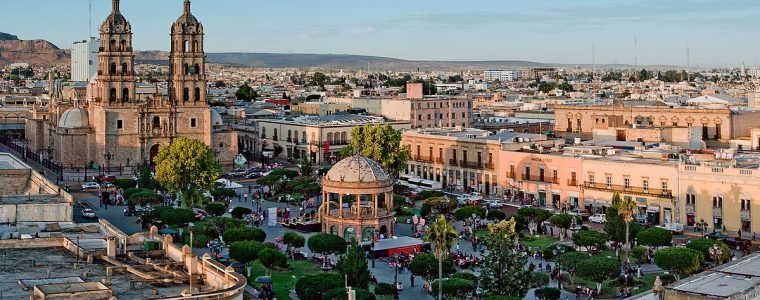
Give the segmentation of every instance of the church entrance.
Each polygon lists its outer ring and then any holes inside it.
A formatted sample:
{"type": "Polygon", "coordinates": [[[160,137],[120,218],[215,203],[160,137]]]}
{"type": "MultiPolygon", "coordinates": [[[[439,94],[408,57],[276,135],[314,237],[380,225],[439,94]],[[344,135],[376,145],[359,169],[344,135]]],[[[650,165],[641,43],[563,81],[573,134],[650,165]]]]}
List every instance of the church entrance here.
{"type": "Polygon", "coordinates": [[[155,167],[155,163],[154,160],[157,155],[158,155],[159,147],[161,145],[157,144],[152,145],[149,152],[149,159],[151,167],[151,168],[155,167]]]}

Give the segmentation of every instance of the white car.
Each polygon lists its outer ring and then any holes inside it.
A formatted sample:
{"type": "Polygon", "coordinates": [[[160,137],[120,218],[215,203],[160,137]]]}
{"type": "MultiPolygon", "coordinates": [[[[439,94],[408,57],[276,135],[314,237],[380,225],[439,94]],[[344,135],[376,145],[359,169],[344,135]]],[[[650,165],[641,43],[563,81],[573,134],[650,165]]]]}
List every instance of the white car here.
{"type": "Polygon", "coordinates": [[[87,182],[83,184],[82,187],[83,190],[92,189],[98,189],[102,186],[96,182],[87,182]]]}
{"type": "Polygon", "coordinates": [[[493,209],[497,209],[500,208],[504,206],[504,203],[501,202],[497,200],[488,200],[487,203],[488,207],[493,209]]]}
{"type": "Polygon", "coordinates": [[[599,223],[601,224],[606,223],[606,216],[603,214],[595,214],[591,216],[590,216],[588,220],[593,223],[599,223]]]}
{"type": "Polygon", "coordinates": [[[91,209],[85,208],[87,209],[83,209],[82,212],[83,217],[87,218],[92,219],[96,218],[96,216],[93,210],[91,209]]]}

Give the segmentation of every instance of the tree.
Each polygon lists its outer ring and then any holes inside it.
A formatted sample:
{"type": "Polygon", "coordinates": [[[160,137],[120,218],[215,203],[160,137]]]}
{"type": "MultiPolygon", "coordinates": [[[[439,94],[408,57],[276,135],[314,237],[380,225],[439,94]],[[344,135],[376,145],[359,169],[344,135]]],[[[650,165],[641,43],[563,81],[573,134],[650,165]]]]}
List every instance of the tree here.
{"type": "Polygon", "coordinates": [[[435,256],[438,260],[438,268],[439,282],[438,299],[442,300],[442,287],[441,287],[443,275],[443,267],[442,263],[444,258],[448,257],[448,253],[458,237],[457,231],[447,220],[444,215],[439,215],[435,222],[429,225],[429,228],[427,233],[426,240],[430,242],[435,256]]]}
{"type": "Polygon", "coordinates": [[[558,89],[563,91],[564,92],[568,93],[569,92],[573,92],[575,91],[573,86],[569,83],[567,82],[563,82],[557,86],[558,89]]]}
{"type": "Polygon", "coordinates": [[[483,267],[480,278],[480,285],[486,295],[495,295],[524,297],[531,285],[532,276],[530,271],[523,267],[527,264],[527,258],[523,252],[514,251],[517,241],[517,234],[515,230],[516,223],[515,219],[511,219],[488,225],[488,233],[484,240],[484,242],[489,251],[483,260],[483,267]]]}
{"type": "Polygon", "coordinates": [[[549,274],[541,272],[533,272],[532,274],[531,283],[531,287],[536,288],[540,288],[548,285],[551,281],[549,274]]]}
{"type": "Polygon", "coordinates": [[[257,98],[258,96],[257,92],[251,87],[246,83],[245,83],[239,87],[235,95],[238,100],[250,101],[257,98]]]}
{"type": "Polygon", "coordinates": [[[572,215],[565,213],[561,214],[555,215],[549,218],[549,222],[561,229],[560,236],[561,241],[564,237],[566,232],[572,225],[574,219],[576,225],[580,225],[581,221],[582,221],[580,217],[572,215]]]}
{"type": "MultiPolygon", "coordinates": [[[[341,287],[337,288],[334,288],[328,291],[322,296],[322,300],[348,300],[347,291],[345,287],[341,287]]],[[[376,300],[376,296],[368,290],[364,289],[358,289],[351,287],[355,294],[355,298],[351,300],[376,300]]]]}
{"type": "Polygon", "coordinates": [[[125,190],[131,188],[135,188],[137,184],[137,181],[133,179],[115,179],[113,182],[114,186],[115,186],[120,189],[125,190]]]}
{"type": "Polygon", "coordinates": [[[524,207],[517,210],[517,215],[524,218],[528,220],[529,222],[527,226],[531,234],[533,234],[537,227],[537,224],[540,224],[552,216],[552,213],[543,209],[538,208],[534,207],[524,207]]]}
{"type": "Polygon", "coordinates": [[[473,217],[473,215],[478,218],[482,219],[486,217],[486,209],[482,207],[478,206],[466,206],[455,210],[454,215],[456,220],[461,221],[473,217]]]}
{"type": "MultiPolygon", "coordinates": [[[[426,253],[420,253],[414,257],[409,267],[413,275],[419,276],[431,281],[433,277],[437,274],[439,262],[437,258],[434,255],[426,253]]],[[[448,256],[441,264],[443,270],[442,273],[445,274],[450,274],[455,271],[452,258],[448,256]]]]}
{"type": "MultiPolygon", "coordinates": [[[[580,252],[568,252],[561,255],[560,259],[562,263],[562,267],[567,270],[576,270],[580,262],[590,259],[591,257],[589,254],[580,252]]],[[[572,275],[576,273],[572,271],[570,278],[571,283],[575,283],[574,282],[575,277],[572,275]]]]}
{"type": "Polygon", "coordinates": [[[324,87],[325,84],[329,79],[326,75],[320,72],[316,72],[310,77],[309,81],[309,85],[311,86],[315,86],[324,87]]]}
{"type": "Polygon", "coordinates": [[[623,199],[620,198],[620,194],[616,192],[613,196],[612,203],[612,207],[616,209],[625,223],[626,224],[625,243],[626,245],[630,245],[629,242],[629,223],[633,220],[633,216],[636,210],[636,204],[631,197],[627,196],[623,199]]]}
{"type": "Polygon", "coordinates": [[[503,220],[506,218],[506,214],[501,210],[491,210],[487,213],[486,217],[488,220],[499,221],[503,220]]]}
{"type": "Polygon", "coordinates": [[[216,160],[212,149],[200,141],[183,137],[178,137],[168,146],[159,146],[159,152],[155,159],[156,166],[155,177],[165,188],[174,193],[180,193],[185,207],[195,207],[203,197],[199,189],[210,190],[215,189],[215,182],[222,173],[222,168],[216,160]]]}
{"type": "Polygon", "coordinates": [[[206,205],[205,210],[208,213],[213,216],[219,216],[223,215],[226,211],[226,207],[224,204],[220,203],[213,202],[206,205]]]}
{"type": "Polygon", "coordinates": [[[572,238],[573,243],[577,246],[586,248],[587,252],[591,253],[595,253],[603,249],[605,245],[609,238],[609,236],[602,232],[594,231],[588,230],[590,231],[580,231],[574,234],[572,238]]]}
{"type": "Polygon", "coordinates": [[[214,82],[214,86],[217,88],[221,88],[226,87],[226,83],[222,80],[218,80],[214,82]]]}
{"type": "Polygon", "coordinates": [[[432,287],[433,293],[438,293],[440,300],[441,295],[446,295],[446,299],[468,299],[468,297],[474,293],[477,286],[476,283],[469,280],[457,278],[452,278],[450,279],[441,279],[434,281],[432,287]]]}
{"type": "Polygon", "coordinates": [[[535,293],[535,297],[541,300],[556,300],[560,299],[561,295],[561,291],[557,288],[547,287],[543,287],[545,288],[540,288],[535,290],[534,293],[535,293]]]}
{"type": "Polygon", "coordinates": [[[377,161],[389,172],[396,177],[400,171],[406,168],[406,163],[409,157],[409,149],[400,145],[401,137],[401,133],[388,124],[382,125],[374,125],[365,125],[354,127],[351,132],[351,139],[348,145],[341,149],[341,157],[347,157],[357,155],[368,157],[377,161]]]}
{"type": "Polygon", "coordinates": [[[654,259],[657,266],[663,269],[672,271],[680,275],[690,275],[699,271],[702,269],[702,261],[704,260],[704,256],[699,251],[683,247],[667,247],[657,250],[654,254],[654,259]]]}
{"type": "Polygon", "coordinates": [[[296,284],[295,289],[299,299],[306,300],[322,300],[323,295],[335,288],[344,287],[344,280],[338,273],[319,273],[321,274],[308,275],[300,278],[296,284]]]}
{"type": "Polygon", "coordinates": [[[576,268],[578,276],[597,283],[597,292],[601,291],[602,282],[609,279],[615,278],[620,275],[621,269],[620,263],[617,259],[598,256],[579,262],[576,268]]]}
{"type": "Polygon", "coordinates": [[[150,189],[158,188],[159,184],[153,176],[151,166],[145,161],[140,167],[138,171],[138,175],[137,186],[141,188],[150,189]]]}
{"type": "Polygon", "coordinates": [[[161,221],[169,225],[176,226],[180,225],[185,224],[194,220],[195,215],[192,210],[187,209],[179,208],[177,209],[168,209],[161,212],[160,217],[161,221]]]}
{"type": "Polygon", "coordinates": [[[720,254],[721,254],[716,263],[722,263],[726,262],[730,259],[731,253],[731,249],[727,246],[725,242],[706,238],[699,238],[701,239],[691,240],[687,245],[686,243],[686,248],[696,250],[702,253],[703,257],[712,259],[710,252],[710,248],[715,247],[715,245],[721,249],[720,254]]]}
{"type": "Polygon", "coordinates": [[[547,93],[555,88],[555,85],[553,84],[548,83],[544,81],[543,81],[538,84],[538,91],[540,92],[547,93]]]}
{"type": "Polygon", "coordinates": [[[310,175],[313,170],[313,168],[311,164],[306,157],[304,157],[301,162],[299,166],[299,169],[301,173],[303,176],[307,176],[310,175]]]}
{"type": "Polygon", "coordinates": [[[388,283],[381,283],[383,282],[376,284],[374,291],[375,294],[380,296],[385,295],[394,295],[398,293],[398,292],[397,288],[393,285],[388,283]]]}
{"type": "Polygon", "coordinates": [[[653,247],[659,247],[668,246],[672,244],[672,232],[666,229],[661,228],[657,227],[652,227],[638,233],[636,236],[636,241],[640,244],[653,247]]]}
{"type": "Polygon", "coordinates": [[[419,79],[415,79],[417,80],[413,80],[405,81],[400,85],[401,87],[400,93],[407,93],[406,87],[407,83],[422,83],[423,85],[422,90],[423,88],[423,94],[426,95],[433,95],[437,94],[437,88],[434,83],[430,81],[419,79]]]}
{"type": "Polygon", "coordinates": [[[292,250],[298,248],[303,247],[305,244],[305,238],[302,236],[294,232],[290,231],[283,235],[283,242],[287,247],[287,253],[291,253],[292,250]]]}
{"type": "Polygon", "coordinates": [[[336,268],[339,274],[347,279],[348,286],[364,289],[368,288],[371,275],[368,268],[366,252],[353,240],[349,245],[345,255],[342,255],[339,259],[336,268]]]}
{"type": "Polygon", "coordinates": [[[257,259],[259,252],[263,250],[265,247],[264,245],[258,242],[252,241],[239,241],[232,243],[229,247],[229,257],[241,263],[246,264],[253,261],[257,259]]]}
{"type": "Polygon", "coordinates": [[[648,249],[646,247],[640,246],[636,246],[638,247],[633,247],[630,252],[630,254],[635,261],[640,264],[640,263],[644,262],[646,258],[648,253],[648,249]]]}
{"type": "Polygon", "coordinates": [[[242,228],[235,228],[227,230],[222,235],[225,243],[229,244],[238,241],[245,241],[247,240],[260,242],[264,242],[266,238],[266,233],[262,230],[258,228],[240,227],[242,228]]]}
{"type": "Polygon", "coordinates": [[[243,219],[244,215],[247,215],[252,213],[252,211],[251,209],[246,207],[239,206],[234,208],[233,208],[230,214],[235,218],[239,219],[243,219]]]}
{"type": "Polygon", "coordinates": [[[324,233],[320,233],[310,237],[307,241],[308,248],[312,251],[318,253],[325,255],[332,254],[340,254],[345,253],[346,249],[346,240],[336,235],[328,234],[324,233]]]}
{"type": "MultiPolygon", "coordinates": [[[[618,213],[616,208],[610,207],[605,211],[606,218],[606,222],[604,225],[604,231],[610,236],[610,240],[617,242],[621,244],[625,242],[626,230],[626,223],[618,213]]],[[[638,223],[629,223],[629,232],[630,236],[636,236],[640,231],[644,229],[642,225],[638,223]]]]}
{"type": "Polygon", "coordinates": [[[426,217],[432,213],[444,214],[448,213],[456,207],[456,201],[445,196],[443,197],[437,197],[426,199],[423,203],[420,209],[420,214],[422,217],[426,217]]]}
{"type": "Polygon", "coordinates": [[[287,257],[281,252],[275,248],[264,247],[258,254],[258,259],[264,267],[270,270],[276,269],[281,270],[288,269],[287,257]]]}

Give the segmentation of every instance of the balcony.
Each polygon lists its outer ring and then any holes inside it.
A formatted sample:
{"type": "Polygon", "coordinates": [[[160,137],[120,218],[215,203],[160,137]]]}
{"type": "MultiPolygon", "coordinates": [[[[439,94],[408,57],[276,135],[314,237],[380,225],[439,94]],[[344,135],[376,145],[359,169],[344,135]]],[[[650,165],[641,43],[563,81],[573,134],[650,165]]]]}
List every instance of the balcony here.
{"type": "Polygon", "coordinates": [[[516,178],[516,174],[513,172],[508,172],[506,176],[507,176],[507,178],[515,179],[516,178]]]}
{"type": "Polygon", "coordinates": [[[443,158],[441,157],[437,157],[436,159],[435,157],[435,162],[441,164],[445,163],[444,162],[443,158]]]}
{"type": "Polygon", "coordinates": [[[495,165],[492,163],[485,163],[484,165],[483,163],[483,168],[489,170],[493,170],[495,169],[495,165]]]}
{"type": "Polygon", "coordinates": [[[431,163],[433,162],[432,158],[428,156],[416,155],[414,158],[415,161],[422,162],[431,163]]]}
{"type": "Polygon", "coordinates": [[[459,165],[462,167],[467,168],[473,168],[477,169],[481,168],[481,164],[479,163],[465,160],[461,160],[459,165]]]}
{"type": "Polygon", "coordinates": [[[449,165],[454,166],[458,166],[457,160],[455,159],[449,159],[449,165]]]}
{"type": "Polygon", "coordinates": [[[685,207],[686,214],[695,214],[695,205],[691,204],[687,204],[685,207]]]}
{"type": "Polygon", "coordinates": [[[716,218],[722,218],[722,207],[713,207],[712,209],[713,217],[716,218]]]}
{"type": "Polygon", "coordinates": [[[521,179],[524,180],[528,180],[528,181],[532,180],[531,178],[531,174],[522,174],[521,179]]]}
{"type": "Polygon", "coordinates": [[[638,187],[619,185],[609,185],[602,183],[594,183],[586,182],[582,185],[584,189],[603,191],[625,193],[623,194],[646,196],[667,199],[672,199],[672,190],[667,190],[651,188],[638,187]]]}
{"type": "Polygon", "coordinates": [[[741,220],[746,221],[750,221],[751,219],[751,210],[746,210],[746,209],[744,210],[740,210],[740,216],[741,220]]]}
{"type": "Polygon", "coordinates": [[[557,178],[546,178],[543,180],[542,181],[546,183],[557,184],[559,183],[559,179],[557,178]]]}
{"type": "Polygon", "coordinates": [[[567,185],[570,186],[578,186],[578,181],[575,179],[568,179],[567,181],[567,185]]]}

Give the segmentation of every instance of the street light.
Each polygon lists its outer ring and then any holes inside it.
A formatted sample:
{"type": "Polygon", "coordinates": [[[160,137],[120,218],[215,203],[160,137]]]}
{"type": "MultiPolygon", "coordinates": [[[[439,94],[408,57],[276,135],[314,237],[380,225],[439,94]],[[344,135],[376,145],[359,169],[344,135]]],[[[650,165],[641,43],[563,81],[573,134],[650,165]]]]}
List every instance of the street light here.
{"type": "Polygon", "coordinates": [[[556,267],[557,275],[557,280],[558,284],[557,288],[561,290],[562,290],[561,283],[561,255],[565,252],[565,248],[560,245],[562,244],[557,244],[554,250],[553,251],[554,256],[557,257],[557,269],[556,267]]]}

